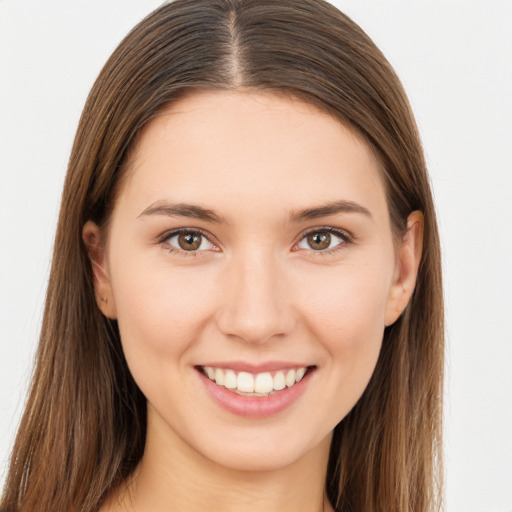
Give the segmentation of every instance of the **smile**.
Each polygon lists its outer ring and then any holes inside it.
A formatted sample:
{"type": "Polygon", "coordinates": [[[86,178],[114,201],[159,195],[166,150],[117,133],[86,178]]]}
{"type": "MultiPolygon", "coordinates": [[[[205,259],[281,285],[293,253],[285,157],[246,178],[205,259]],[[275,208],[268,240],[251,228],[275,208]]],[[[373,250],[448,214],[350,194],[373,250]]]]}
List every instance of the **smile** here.
{"type": "Polygon", "coordinates": [[[232,369],[217,368],[209,366],[200,366],[201,370],[206,377],[218,385],[238,394],[248,396],[261,397],[268,396],[278,391],[293,387],[296,383],[300,382],[308,371],[308,367],[301,367],[294,369],[285,369],[272,372],[265,372],[254,374],[243,371],[238,372],[232,369]]]}

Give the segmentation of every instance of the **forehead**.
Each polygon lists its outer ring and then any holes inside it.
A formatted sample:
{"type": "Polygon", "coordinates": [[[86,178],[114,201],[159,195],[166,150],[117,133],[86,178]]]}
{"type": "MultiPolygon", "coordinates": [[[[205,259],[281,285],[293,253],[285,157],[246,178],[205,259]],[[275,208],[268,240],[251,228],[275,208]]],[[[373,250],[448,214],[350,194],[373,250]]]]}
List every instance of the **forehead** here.
{"type": "Polygon", "coordinates": [[[276,206],[283,208],[301,208],[313,202],[323,202],[344,199],[361,202],[372,208],[387,208],[379,164],[368,145],[356,134],[333,117],[315,107],[302,101],[269,93],[206,91],[193,94],[166,107],[143,130],[130,158],[126,179],[121,191],[121,198],[129,196],[130,203],[142,205],[156,200],[193,201],[205,204],[220,202],[227,210],[231,206],[249,207],[265,204],[267,209],[276,206]],[[230,196],[230,205],[225,201],[230,196]]]}

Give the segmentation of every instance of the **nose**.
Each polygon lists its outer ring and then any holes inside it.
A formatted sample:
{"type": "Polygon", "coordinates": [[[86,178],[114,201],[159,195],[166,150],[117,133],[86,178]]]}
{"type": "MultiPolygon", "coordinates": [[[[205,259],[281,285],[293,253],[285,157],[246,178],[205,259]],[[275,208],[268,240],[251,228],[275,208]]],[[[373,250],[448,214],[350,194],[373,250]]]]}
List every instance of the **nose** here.
{"type": "Polygon", "coordinates": [[[232,262],[227,270],[222,305],[217,314],[217,323],[219,328],[225,335],[238,338],[252,344],[263,344],[274,338],[289,334],[293,330],[295,323],[295,316],[292,304],[291,290],[287,284],[284,272],[274,257],[267,251],[250,251],[251,255],[241,255],[232,262]]]}

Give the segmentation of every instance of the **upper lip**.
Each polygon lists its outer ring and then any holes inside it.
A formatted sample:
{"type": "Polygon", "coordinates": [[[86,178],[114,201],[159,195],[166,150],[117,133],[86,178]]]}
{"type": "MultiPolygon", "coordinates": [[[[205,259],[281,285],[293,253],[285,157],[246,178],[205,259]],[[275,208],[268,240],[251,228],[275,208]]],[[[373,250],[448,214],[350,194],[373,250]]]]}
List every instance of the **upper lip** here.
{"type": "Polygon", "coordinates": [[[224,369],[231,369],[237,371],[242,371],[254,374],[284,370],[295,369],[303,367],[313,366],[311,365],[299,362],[281,361],[271,361],[255,364],[242,361],[216,361],[200,364],[204,367],[210,367],[224,369]]]}

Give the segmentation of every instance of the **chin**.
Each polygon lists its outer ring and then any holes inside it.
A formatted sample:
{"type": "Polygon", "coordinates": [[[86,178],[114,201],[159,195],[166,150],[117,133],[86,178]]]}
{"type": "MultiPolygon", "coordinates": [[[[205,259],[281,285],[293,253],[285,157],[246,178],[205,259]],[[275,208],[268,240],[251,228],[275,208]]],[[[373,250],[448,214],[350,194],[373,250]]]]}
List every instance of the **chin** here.
{"type": "Polygon", "coordinates": [[[332,437],[332,431],[327,432],[324,436],[306,437],[302,431],[298,436],[290,435],[290,428],[278,435],[272,435],[271,429],[265,429],[260,433],[252,433],[244,438],[239,434],[235,436],[226,435],[225,439],[229,441],[216,444],[209,443],[205,446],[195,446],[196,451],[212,462],[229,470],[245,472],[272,472],[281,470],[297,464],[309,464],[316,454],[328,454],[332,437]]]}

